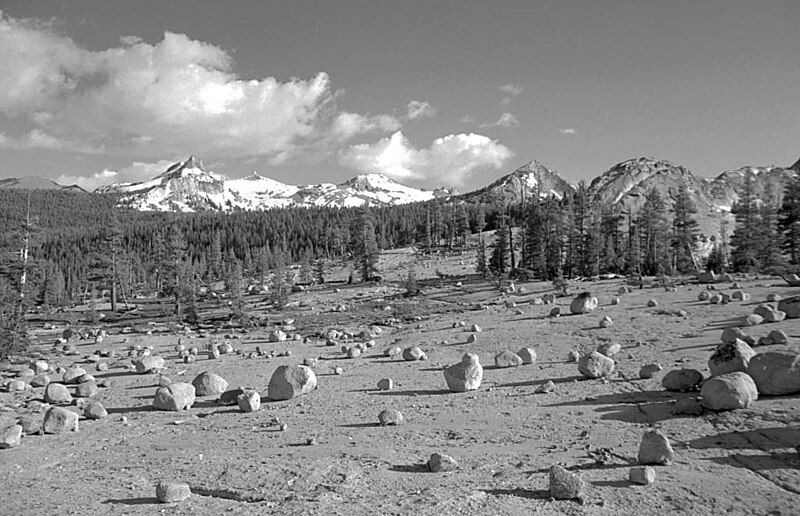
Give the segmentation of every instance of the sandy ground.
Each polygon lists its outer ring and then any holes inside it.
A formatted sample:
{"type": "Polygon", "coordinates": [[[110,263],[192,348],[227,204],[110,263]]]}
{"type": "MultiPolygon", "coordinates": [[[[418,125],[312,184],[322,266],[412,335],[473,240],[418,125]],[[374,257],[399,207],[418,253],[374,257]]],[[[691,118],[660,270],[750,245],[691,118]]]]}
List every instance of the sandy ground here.
{"type": "MultiPolygon", "coordinates": [[[[725,327],[735,325],[772,291],[785,296],[800,293],[776,278],[741,280],[743,290],[752,294],[752,302],[715,305],[696,301],[701,285],[685,285],[670,293],[655,287],[621,295],[621,304],[611,306],[622,279],[570,285],[571,294],[589,290],[601,300],[593,314],[547,318],[553,305],[536,305],[533,300],[552,288],[548,283],[525,283],[524,291],[503,295],[489,283],[472,279],[458,287],[454,277],[424,288],[426,295],[404,300],[390,284],[317,289],[291,295],[292,306],[282,313],[266,314],[258,303],[253,310],[273,324],[289,316],[303,337],[334,328],[358,332],[369,324],[396,318],[400,324],[385,327],[375,346],[358,359],[349,359],[319,338],[306,342],[264,342],[273,325],[245,334],[223,329],[204,338],[184,338],[184,343],[202,348],[207,341],[227,342],[244,351],[292,351],[291,356],[270,358],[228,354],[214,360],[201,355],[195,364],[184,364],[173,350],[179,336],[171,332],[146,335],[144,323],[126,336],[113,327],[106,342],[80,341],[75,357],[51,351],[60,330],[38,332],[41,344],[34,347],[53,364],[68,366],[99,348],[126,350],[130,344],[152,345],[167,361],[166,376],[188,382],[204,370],[220,374],[231,384],[255,387],[266,397],[266,386],[275,367],[318,356],[318,389],[309,395],[281,402],[266,401],[260,411],[246,414],[201,397],[189,412],[162,412],[150,408],[158,377],[131,373],[128,359],[110,360],[110,370],[96,373],[92,364],[84,365],[90,373],[113,382],[97,396],[110,415],[100,421],[81,420],[78,434],[24,436],[20,447],[0,451],[0,513],[17,515],[53,512],[68,514],[521,514],[797,514],[800,501],[800,462],[795,448],[800,442],[800,407],[796,396],[762,398],[750,409],[693,416],[674,415],[674,401],[694,395],[664,392],[660,377],[640,381],[639,367],[655,361],[665,368],[694,367],[708,375],[707,361],[725,327]],[[677,457],[671,465],[657,467],[657,480],[651,487],[630,485],[627,470],[634,464],[641,436],[648,427],[660,428],[672,441],[677,457]],[[621,343],[616,372],[607,380],[583,380],[567,357],[569,350],[587,351],[607,342],[621,343]],[[464,352],[477,353],[486,369],[480,390],[466,393],[447,392],[441,368],[459,361],[464,352]],[[548,468],[560,463],[592,484],[585,502],[551,500],[548,491],[548,468]],[[190,483],[194,496],[178,504],[160,504],[154,497],[154,483],[165,479],[190,483]],[[493,368],[495,354],[505,349],[515,350],[533,346],[539,357],[535,364],[506,369],[493,368]],[[382,355],[389,345],[419,346],[428,353],[428,361],[408,362],[382,355]],[[424,464],[432,452],[449,453],[460,467],[448,473],[429,473],[424,464]],[[395,427],[378,427],[377,414],[386,407],[401,410],[407,422],[395,427]],[[556,383],[555,393],[534,394],[535,388],[548,379],[556,383]],[[395,389],[381,392],[375,386],[380,378],[393,378],[395,389]],[[475,343],[466,344],[471,323],[483,327],[475,343]],[[610,329],[597,327],[605,314],[615,322],[610,329]],[[658,308],[645,307],[650,297],[659,300],[658,308]],[[466,321],[466,328],[452,328],[455,321],[466,321]],[[511,299],[523,313],[505,305],[511,299]],[[280,432],[276,419],[289,425],[280,432]],[[331,311],[343,303],[348,311],[331,311]]],[[[385,253],[381,267],[390,282],[413,266],[421,277],[470,273],[472,256],[415,261],[406,252],[385,253]]],[[[1,393],[2,419],[27,414],[26,401],[42,398],[42,387],[22,393],[1,393]]],[[[788,332],[791,345],[800,344],[800,324],[797,319],[745,329],[757,338],[776,328],[788,332]]],[[[570,297],[556,300],[567,313],[570,297]]],[[[25,364],[11,364],[8,375],[25,364]]]]}

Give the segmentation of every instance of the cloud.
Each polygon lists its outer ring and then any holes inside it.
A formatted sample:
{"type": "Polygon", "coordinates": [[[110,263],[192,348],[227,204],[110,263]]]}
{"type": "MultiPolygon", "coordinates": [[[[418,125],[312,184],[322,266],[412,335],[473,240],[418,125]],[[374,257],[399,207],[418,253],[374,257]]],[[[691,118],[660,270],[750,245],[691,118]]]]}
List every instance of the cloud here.
{"type": "Polygon", "coordinates": [[[576,135],[577,133],[576,129],[572,128],[564,128],[559,130],[560,133],[564,135],[576,135]]]}
{"type": "Polygon", "coordinates": [[[506,112],[502,114],[496,122],[483,124],[480,125],[481,128],[496,127],[510,128],[518,125],[519,123],[515,116],[511,113],[506,112]]]}
{"type": "Polygon", "coordinates": [[[520,85],[512,84],[514,83],[510,83],[498,87],[499,91],[510,94],[512,96],[517,96],[524,91],[524,87],[520,85]]]}
{"type": "Polygon", "coordinates": [[[474,123],[475,121],[473,116],[469,115],[464,115],[457,121],[460,123],[474,123]]]}
{"type": "Polygon", "coordinates": [[[390,115],[360,115],[339,111],[336,100],[340,93],[333,89],[329,76],[323,71],[310,78],[281,81],[273,77],[245,79],[234,74],[232,57],[220,47],[167,31],[162,40],[152,45],[135,36],[122,36],[120,46],[97,51],[85,49],[40,21],[12,19],[0,13],[0,133],[4,131],[4,144],[28,148],[58,148],[78,152],[99,151],[121,155],[144,156],[200,154],[209,158],[262,156],[274,161],[286,160],[302,149],[331,150],[331,142],[340,142],[364,132],[397,130],[401,125],[390,115]]]}
{"type": "Polygon", "coordinates": [[[412,120],[423,117],[432,117],[436,115],[438,111],[438,109],[434,107],[427,101],[419,101],[413,100],[407,104],[406,116],[408,120],[412,120]]]}
{"type": "Polygon", "coordinates": [[[105,169],[90,176],[62,175],[55,179],[56,182],[63,185],[71,185],[75,184],[89,191],[92,191],[100,186],[116,183],[136,183],[149,180],[162,173],[175,162],[171,161],[163,160],[154,163],[140,162],[135,162],[128,166],[121,168],[117,171],[105,169]]]}
{"type": "Polygon", "coordinates": [[[372,144],[361,144],[351,146],[340,153],[339,160],[341,164],[364,173],[380,173],[394,178],[419,180],[432,179],[446,185],[459,186],[476,170],[484,168],[500,168],[506,160],[513,156],[513,151],[486,136],[475,134],[453,134],[434,140],[428,148],[416,149],[400,131],[399,131],[372,144]]]}

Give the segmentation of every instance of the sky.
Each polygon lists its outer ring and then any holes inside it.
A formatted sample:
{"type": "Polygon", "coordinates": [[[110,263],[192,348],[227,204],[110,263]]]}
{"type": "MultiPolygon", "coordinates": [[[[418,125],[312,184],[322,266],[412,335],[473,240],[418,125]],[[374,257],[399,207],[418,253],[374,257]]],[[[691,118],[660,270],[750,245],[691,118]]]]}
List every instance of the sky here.
{"type": "Polygon", "coordinates": [[[570,182],[588,181],[625,159],[646,156],[669,160],[707,178],[746,165],[791,165],[800,153],[800,1],[640,0],[477,1],[469,0],[258,1],[152,0],[0,0],[0,178],[36,175],[91,189],[101,184],[143,181],[163,172],[168,165],[194,154],[209,169],[235,178],[256,172],[291,184],[339,182],[360,173],[381,173],[414,187],[476,189],[534,159],[555,170],[570,182]]]}

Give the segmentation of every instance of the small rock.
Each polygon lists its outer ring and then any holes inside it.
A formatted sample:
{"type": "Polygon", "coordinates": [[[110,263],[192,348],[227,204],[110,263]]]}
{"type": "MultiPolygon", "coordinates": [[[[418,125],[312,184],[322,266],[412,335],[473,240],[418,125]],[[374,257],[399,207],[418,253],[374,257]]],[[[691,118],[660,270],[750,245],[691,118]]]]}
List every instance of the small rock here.
{"type": "Polygon", "coordinates": [[[607,376],[613,372],[615,364],[613,360],[595,351],[592,352],[581,357],[578,362],[578,369],[581,374],[588,378],[599,378],[607,376]]]}
{"type": "Polygon", "coordinates": [[[581,357],[580,353],[576,350],[571,350],[568,354],[567,361],[570,362],[576,362],[581,359],[579,358],[581,357]]]}
{"type": "Polygon", "coordinates": [[[663,367],[657,363],[648,364],[641,367],[639,373],[640,378],[644,379],[648,379],[652,378],[657,374],[663,370],[663,367]]]}
{"type": "Polygon", "coordinates": [[[629,473],[629,480],[631,483],[643,485],[649,485],[655,482],[656,472],[654,468],[650,466],[639,466],[630,468],[629,473]]]}
{"type": "Polygon", "coordinates": [[[44,402],[51,404],[69,404],[74,400],[65,385],[58,383],[51,382],[46,386],[44,394],[44,402]]]}
{"type": "Polygon", "coordinates": [[[475,324],[474,323],[471,327],[470,331],[475,333],[483,331],[482,330],[482,329],[479,325],[475,324]]]}
{"type": "Polygon", "coordinates": [[[399,355],[402,353],[402,349],[398,346],[394,345],[395,346],[391,346],[384,351],[384,355],[388,357],[394,357],[399,355]]]}
{"type": "Polygon", "coordinates": [[[78,383],[81,377],[87,373],[83,368],[79,367],[73,367],[66,370],[63,375],[63,380],[62,380],[64,384],[74,384],[78,383]]]}
{"type": "Polygon", "coordinates": [[[195,387],[191,384],[183,382],[176,382],[167,386],[158,388],[154,397],[153,405],[156,409],[170,411],[190,410],[196,399],[195,387]]]}
{"type": "Polygon", "coordinates": [[[157,483],[155,490],[157,499],[163,503],[176,503],[188,499],[191,495],[191,491],[189,485],[185,483],[173,482],[157,483]]]}
{"type": "Polygon", "coordinates": [[[703,379],[703,374],[697,370],[688,368],[671,370],[662,378],[662,387],[668,391],[681,392],[695,391],[703,379]]]}
{"type": "Polygon", "coordinates": [[[349,359],[358,358],[362,355],[362,350],[357,346],[353,346],[353,347],[348,348],[346,354],[349,359]]]}
{"type": "Polygon", "coordinates": [[[597,352],[605,356],[610,358],[617,354],[621,351],[622,347],[619,343],[607,343],[603,344],[596,349],[597,352]]]}
{"type": "Polygon", "coordinates": [[[223,392],[217,400],[217,403],[224,406],[228,406],[237,405],[239,396],[245,392],[244,388],[240,387],[230,390],[223,392]]]}
{"type": "Polygon", "coordinates": [[[547,380],[546,382],[540,385],[536,388],[534,392],[538,394],[554,392],[555,388],[555,384],[551,380],[547,380]]]}
{"type": "Polygon", "coordinates": [[[62,407],[53,407],[46,413],[43,424],[43,431],[47,434],[59,434],[69,432],[78,432],[79,428],[78,418],[78,414],[62,407]]]}
{"type": "Polygon", "coordinates": [[[450,456],[445,454],[433,453],[430,457],[427,463],[428,469],[432,472],[445,472],[452,471],[458,468],[457,462],[450,456]]]}
{"type": "Polygon", "coordinates": [[[573,314],[583,314],[588,313],[597,308],[598,302],[596,297],[592,297],[590,292],[583,292],[573,299],[570,305],[570,312],[573,314]]]}
{"type": "Polygon", "coordinates": [[[481,385],[483,374],[483,368],[480,363],[478,355],[470,353],[466,353],[460,362],[445,368],[443,372],[448,388],[452,392],[464,392],[478,389],[481,385]]]}
{"type": "Polygon", "coordinates": [[[561,311],[560,307],[556,306],[551,309],[549,313],[549,317],[554,318],[560,317],[561,311]]]}
{"type": "Polygon", "coordinates": [[[23,432],[23,426],[16,424],[0,430],[0,449],[4,449],[13,448],[19,446],[23,432]]]}
{"type": "Polygon", "coordinates": [[[99,389],[96,383],[92,381],[93,382],[86,382],[78,384],[75,396],[81,398],[87,398],[96,396],[99,391],[99,389]]]}
{"type": "Polygon", "coordinates": [[[377,384],[377,388],[382,391],[385,391],[392,390],[394,386],[394,381],[390,378],[384,378],[380,380],[379,380],[377,384]]]}
{"type": "Polygon", "coordinates": [[[549,486],[550,496],[555,499],[567,500],[578,499],[583,499],[586,494],[586,483],[578,475],[573,473],[558,465],[552,465],[549,472],[549,486]]]}
{"type": "Polygon", "coordinates": [[[165,366],[165,362],[163,358],[158,356],[145,356],[134,362],[136,373],[143,374],[163,369],[165,366]]]}
{"type": "Polygon", "coordinates": [[[104,418],[108,415],[107,411],[99,401],[93,401],[87,405],[84,409],[84,415],[87,419],[91,419],[95,420],[104,418]]]}
{"type": "Polygon", "coordinates": [[[526,347],[521,348],[516,354],[522,359],[522,364],[532,364],[536,362],[537,358],[536,351],[532,348],[526,347]]]}
{"type": "Polygon", "coordinates": [[[200,397],[209,396],[217,396],[225,392],[228,386],[228,382],[223,378],[215,373],[211,373],[206,371],[198,375],[192,382],[195,389],[195,395],[200,397]]]}
{"type": "Polygon", "coordinates": [[[257,391],[251,390],[247,390],[238,396],[237,400],[239,409],[243,412],[247,413],[257,411],[261,408],[261,395],[257,391]]]}
{"type": "Polygon", "coordinates": [[[495,366],[499,368],[505,368],[516,367],[522,365],[523,361],[521,357],[509,350],[505,350],[498,354],[494,358],[495,366]]]}
{"type": "Polygon", "coordinates": [[[403,423],[404,419],[402,414],[400,411],[393,409],[387,409],[380,412],[378,416],[378,419],[381,426],[385,426],[398,425],[403,423]]]}
{"type": "Polygon", "coordinates": [[[657,300],[652,298],[647,301],[647,307],[652,308],[657,307],[659,304],[657,300]]]}
{"type": "Polygon", "coordinates": [[[761,316],[757,314],[749,314],[745,319],[745,324],[748,326],[753,326],[761,324],[764,320],[765,319],[761,316]]]}
{"type": "Polygon", "coordinates": [[[428,355],[418,347],[414,346],[403,349],[402,355],[404,360],[409,361],[426,360],[428,355]]]}
{"type": "MultiPolygon", "coordinates": [[[[774,330],[769,333],[768,337],[770,341],[774,344],[778,344],[779,345],[788,343],[788,336],[784,331],[780,330],[774,330]]],[[[33,385],[33,382],[30,383],[33,385]]]]}
{"type": "Polygon", "coordinates": [[[45,374],[39,374],[35,376],[30,380],[30,385],[33,387],[43,387],[50,383],[50,377],[45,374]]]}
{"type": "Polygon", "coordinates": [[[655,464],[668,465],[674,458],[674,451],[671,446],[667,437],[659,430],[654,429],[646,431],[641,442],[638,454],[638,460],[641,465],[655,464]]]}
{"type": "Polygon", "coordinates": [[[478,335],[472,334],[467,337],[466,343],[473,343],[477,342],[477,336],[478,335]]]}

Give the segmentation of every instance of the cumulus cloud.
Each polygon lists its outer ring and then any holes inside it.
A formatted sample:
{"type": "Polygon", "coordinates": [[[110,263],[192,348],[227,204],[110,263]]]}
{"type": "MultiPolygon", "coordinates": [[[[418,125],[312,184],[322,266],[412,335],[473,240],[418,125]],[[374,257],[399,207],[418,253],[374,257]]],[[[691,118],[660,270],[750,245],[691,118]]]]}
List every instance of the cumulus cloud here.
{"type": "Polygon", "coordinates": [[[399,130],[390,136],[371,144],[361,144],[351,146],[340,153],[339,160],[341,164],[364,173],[379,173],[398,179],[411,179],[415,180],[434,179],[443,184],[456,186],[460,185],[476,170],[484,168],[500,168],[506,160],[513,156],[513,151],[486,136],[475,134],[453,134],[434,140],[428,148],[416,149],[399,130]]]}
{"type": "Polygon", "coordinates": [[[264,156],[278,162],[315,141],[343,141],[365,131],[396,131],[401,125],[390,115],[360,115],[341,112],[336,106],[337,93],[324,71],[311,78],[280,81],[272,77],[245,80],[234,73],[231,56],[220,47],[167,31],[162,40],[152,45],[135,36],[123,36],[118,47],[96,51],[85,49],[41,22],[0,16],[0,132],[5,131],[1,144],[23,148],[60,148],[80,152],[93,150],[134,156],[199,153],[207,157],[264,156]]]}
{"type": "Polygon", "coordinates": [[[512,84],[514,83],[510,83],[501,86],[497,89],[502,92],[507,93],[513,96],[517,96],[524,91],[524,87],[520,85],[512,84]]]}
{"type": "Polygon", "coordinates": [[[135,162],[128,166],[119,169],[115,171],[106,169],[89,176],[67,175],[61,175],[54,180],[61,185],[77,185],[89,191],[92,191],[101,186],[117,183],[136,183],[146,181],[162,173],[170,166],[175,163],[167,160],[162,160],[157,162],[135,162]]]}
{"type": "Polygon", "coordinates": [[[564,128],[559,130],[560,133],[564,135],[576,135],[577,133],[576,129],[572,128],[564,128]]]}
{"type": "Polygon", "coordinates": [[[506,112],[502,114],[498,120],[492,123],[481,124],[480,126],[481,128],[494,127],[498,127],[509,128],[517,126],[519,123],[515,116],[511,113],[506,112]]]}
{"type": "Polygon", "coordinates": [[[433,107],[428,101],[419,101],[413,100],[407,104],[406,117],[410,120],[412,120],[423,117],[432,117],[436,115],[438,111],[437,108],[433,107]]]}

